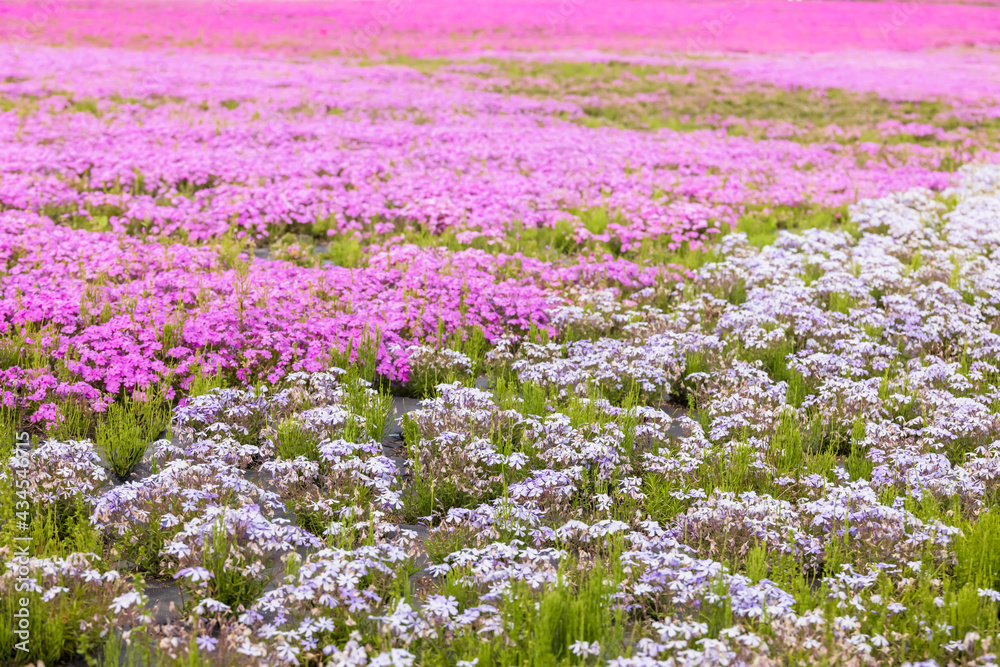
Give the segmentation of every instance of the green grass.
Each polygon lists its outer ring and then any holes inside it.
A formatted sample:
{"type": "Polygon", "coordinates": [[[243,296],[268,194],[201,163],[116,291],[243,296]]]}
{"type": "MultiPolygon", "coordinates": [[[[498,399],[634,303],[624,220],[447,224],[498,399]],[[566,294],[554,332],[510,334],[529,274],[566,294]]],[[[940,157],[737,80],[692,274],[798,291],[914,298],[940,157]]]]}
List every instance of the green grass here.
{"type": "Polygon", "coordinates": [[[321,458],[318,447],[319,438],[311,432],[305,430],[299,422],[290,417],[279,424],[276,430],[277,443],[275,449],[276,454],[280,459],[293,460],[301,456],[313,461],[317,461],[321,458]]]}
{"type": "Polygon", "coordinates": [[[772,244],[776,239],[780,231],[800,231],[808,229],[820,229],[839,228],[851,234],[856,233],[856,227],[850,223],[847,206],[833,207],[823,207],[808,205],[788,206],[749,207],[740,217],[734,231],[746,233],[751,246],[760,247],[772,244]]]}
{"type": "MultiPolygon", "coordinates": [[[[507,93],[543,98],[566,99],[600,97],[601,104],[583,104],[584,115],[574,121],[589,127],[607,126],[641,130],[671,129],[682,131],[717,127],[719,119],[734,117],[747,120],[785,121],[799,128],[802,134],[788,138],[794,141],[812,142],[832,140],[825,130],[828,126],[865,128],[859,140],[891,144],[910,143],[928,146],[949,144],[925,135],[884,135],[873,127],[881,121],[913,122],[933,125],[945,130],[966,128],[993,145],[1000,120],[966,121],[953,116],[954,107],[943,101],[896,102],[868,93],[857,93],[839,89],[787,88],[766,83],[745,83],[704,61],[676,66],[637,65],[624,62],[597,63],[560,61],[542,62],[482,59],[495,68],[492,72],[475,75],[482,79],[502,78],[495,89],[507,93]],[[654,101],[641,101],[632,98],[644,94],[659,95],[654,101]]],[[[762,129],[730,125],[731,135],[765,138],[762,129]]],[[[856,139],[832,138],[845,144],[856,139]]],[[[411,60],[410,66],[421,67],[411,60]]]]}
{"type": "Polygon", "coordinates": [[[955,551],[957,559],[955,570],[955,580],[957,585],[973,584],[977,587],[1000,589],[1000,509],[992,507],[979,516],[976,520],[965,525],[960,536],[955,540],[955,551]]]}
{"type": "MultiPolygon", "coordinates": [[[[203,565],[213,575],[207,582],[207,596],[230,606],[234,614],[243,609],[248,609],[263,591],[270,579],[270,575],[265,568],[259,577],[243,573],[242,568],[248,565],[239,554],[242,553],[233,542],[234,538],[227,534],[227,529],[223,527],[220,520],[205,543],[203,565]]],[[[198,602],[197,595],[192,597],[192,602],[198,602]]]]}
{"type": "Polygon", "coordinates": [[[110,405],[96,427],[95,445],[104,465],[120,479],[126,478],[131,471],[142,459],[150,443],[156,439],[169,423],[169,406],[158,388],[147,389],[145,398],[138,398],[128,395],[110,405]]]}
{"type": "MultiPolygon", "coordinates": [[[[73,589],[47,602],[36,593],[21,592],[14,595],[14,582],[7,583],[12,594],[0,596],[0,664],[13,664],[7,658],[17,655],[17,665],[40,660],[47,664],[58,664],[91,652],[99,640],[100,627],[90,622],[106,613],[106,601],[94,599],[83,590],[73,589]],[[27,653],[15,652],[14,646],[23,639],[13,633],[22,609],[21,598],[26,598],[30,637],[27,653]]],[[[33,558],[65,557],[73,553],[93,553],[100,557],[106,554],[106,546],[102,535],[90,522],[90,506],[77,496],[44,504],[15,486],[8,461],[4,460],[0,465],[4,475],[0,476],[0,548],[11,557],[27,545],[33,558]],[[14,511],[22,511],[25,498],[30,503],[28,528],[24,531],[14,511]],[[28,538],[30,542],[19,541],[28,538]]],[[[7,566],[0,564],[0,574],[4,574],[7,566]]],[[[97,567],[104,569],[96,559],[97,567]]]]}

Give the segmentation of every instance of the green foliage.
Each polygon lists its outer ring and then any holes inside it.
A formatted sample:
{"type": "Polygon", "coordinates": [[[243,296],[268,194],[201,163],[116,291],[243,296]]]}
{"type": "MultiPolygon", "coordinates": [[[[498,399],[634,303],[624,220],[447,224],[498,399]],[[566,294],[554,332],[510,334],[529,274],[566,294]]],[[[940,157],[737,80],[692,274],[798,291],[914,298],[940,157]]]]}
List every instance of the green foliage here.
{"type": "MultiPolygon", "coordinates": [[[[90,667],[144,667],[152,665],[164,665],[169,664],[166,656],[159,655],[152,647],[145,643],[137,641],[125,642],[117,632],[111,632],[105,638],[96,655],[86,657],[86,664],[90,667]]],[[[188,666],[194,665],[211,664],[208,660],[200,660],[194,661],[189,658],[186,662],[188,666]]],[[[194,655],[198,654],[196,644],[194,655]]]]}
{"type": "Polygon", "coordinates": [[[807,453],[804,460],[803,472],[803,476],[817,474],[830,481],[835,481],[835,477],[833,471],[837,463],[837,456],[835,452],[828,449],[820,451],[812,452],[807,453]]]}
{"type": "Polygon", "coordinates": [[[447,528],[442,528],[432,531],[424,542],[428,556],[434,563],[442,563],[447,556],[461,549],[474,545],[476,536],[471,530],[465,527],[447,528]]]}
{"type": "Polygon", "coordinates": [[[422,521],[427,517],[431,517],[431,523],[452,508],[469,506],[473,501],[469,494],[450,481],[441,481],[425,477],[418,465],[414,467],[412,481],[403,494],[403,504],[402,515],[405,523],[413,524],[422,521]]]}
{"type": "Polygon", "coordinates": [[[575,209],[570,212],[576,215],[591,234],[598,235],[604,233],[608,226],[615,216],[611,215],[605,207],[592,207],[584,209],[575,209]]]}
{"type": "Polygon", "coordinates": [[[348,370],[350,376],[369,382],[380,381],[376,376],[376,371],[382,335],[380,330],[374,335],[367,328],[358,336],[353,336],[344,349],[331,351],[330,366],[348,370]]]}
{"type": "Polygon", "coordinates": [[[760,545],[755,545],[749,549],[746,558],[746,569],[748,578],[755,583],[765,578],[768,573],[768,552],[766,546],[760,545]]]}
{"type": "Polygon", "coordinates": [[[673,494],[681,490],[678,486],[667,477],[654,473],[648,473],[643,478],[643,491],[646,495],[645,508],[650,520],[656,521],[662,525],[666,525],[678,515],[687,510],[688,501],[676,498],[673,494]]]}
{"type": "Polygon", "coordinates": [[[870,479],[874,466],[874,464],[868,456],[867,448],[863,444],[865,436],[865,423],[864,419],[859,417],[854,423],[852,427],[851,445],[850,454],[846,463],[846,470],[850,474],[852,479],[870,479]]]}
{"type": "MultiPolygon", "coordinates": [[[[17,655],[17,665],[40,660],[48,664],[57,664],[85,654],[92,649],[104,627],[102,623],[93,623],[94,618],[106,614],[106,601],[90,598],[83,590],[64,593],[49,601],[43,601],[38,593],[14,592],[13,580],[5,585],[13,594],[0,596],[0,664],[10,664],[6,658],[17,655]],[[21,613],[20,598],[27,598],[30,639],[28,653],[15,652],[14,645],[22,639],[12,633],[16,626],[15,613],[21,613]]],[[[17,502],[24,499],[8,475],[0,480],[0,549],[13,555],[16,546],[24,546],[25,542],[15,542],[14,537],[28,537],[32,556],[38,558],[65,557],[73,553],[87,553],[104,554],[103,538],[90,523],[90,511],[87,504],[76,498],[45,504],[32,504],[30,524],[26,536],[17,530],[13,515],[17,502]]],[[[4,574],[5,566],[0,565],[0,575],[4,574]]]]}
{"type": "Polygon", "coordinates": [[[781,230],[797,231],[815,228],[826,229],[848,221],[847,206],[832,208],[819,207],[807,204],[797,206],[747,207],[747,212],[740,216],[735,230],[746,234],[751,245],[759,247],[773,243],[781,230]]]}
{"type": "Polygon", "coordinates": [[[693,409],[697,407],[695,403],[695,395],[693,391],[696,382],[689,376],[695,374],[708,372],[710,368],[708,359],[705,353],[699,352],[690,352],[685,354],[685,368],[673,389],[672,398],[681,405],[687,406],[693,409]]]}
{"type": "MultiPolygon", "coordinates": [[[[314,267],[319,265],[320,260],[315,254],[315,242],[310,235],[286,232],[276,239],[270,247],[270,258],[273,259],[289,261],[297,265],[308,267],[314,267]]],[[[278,236],[280,231],[276,230],[274,236],[278,236]]]]}
{"type": "Polygon", "coordinates": [[[13,479],[9,476],[0,480],[0,501],[4,502],[0,508],[0,546],[13,544],[13,538],[21,534],[14,519],[18,501],[28,499],[31,504],[29,530],[34,555],[40,557],[65,556],[74,552],[102,554],[104,550],[101,535],[90,522],[90,509],[84,501],[75,497],[44,503],[31,502],[30,497],[15,486],[13,479]]]}
{"type": "Polygon", "coordinates": [[[278,457],[287,460],[293,460],[299,457],[303,457],[316,462],[321,458],[318,447],[319,439],[315,434],[304,429],[301,423],[292,416],[282,421],[276,429],[276,441],[275,452],[278,457]]]}
{"type": "Polygon", "coordinates": [[[265,568],[261,574],[256,576],[249,574],[244,571],[250,564],[243,561],[235,543],[236,538],[230,535],[220,521],[213,529],[210,539],[205,540],[203,559],[203,565],[212,575],[207,584],[207,596],[230,606],[234,613],[247,608],[260,596],[270,579],[270,575],[265,568]]]}
{"type": "Polygon", "coordinates": [[[17,435],[21,432],[21,416],[18,410],[0,405],[0,459],[6,460],[12,452],[17,435]]]}
{"type": "Polygon", "coordinates": [[[404,397],[411,397],[425,399],[435,398],[438,394],[436,388],[442,384],[451,384],[460,380],[459,375],[452,369],[441,370],[437,368],[416,368],[411,370],[410,376],[406,384],[398,390],[398,394],[404,397]]]}
{"type": "Polygon", "coordinates": [[[779,473],[793,474],[797,475],[801,472],[805,456],[802,446],[802,438],[797,417],[794,412],[786,409],[780,415],[772,445],[772,451],[776,455],[774,463],[779,473]]]}
{"type": "Polygon", "coordinates": [[[362,442],[362,438],[383,442],[389,426],[389,419],[393,409],[393,397],[385,387],[372,389],[370,383],[364,381],[352,368],[342,379],[345,403],[350,412],[345,432],[345,439],[354,442],[362,442]]]}
{"type": "Polygon", "coordinates": [[[828,310],[845,314],[849,314],[851,309],[859,306],[858,300],[843,293],[839,292],[834,292],[829,295],[828,310]]]}
{"type": "Polygon", "coordinates": [[[500,610],[511,635],[522,640],[513,644],[502,641],[491,642],[488,665],[522,665],[534,667],[553,666],[575,660],[568,647],[578,641],[599,642],[603,655],[617,655],[624,642],[624,613],[610,605],[610,596],[614,591],[614,578],[604,566],[598,565],[582,576],[582,580],[574,587],[565,571],[561,571],[556,583],[545,587],[537,595],[523,582],[516,582],[504,599],[500,610]]]}
{"type": "Polygon", "coordinates": [[[405,446],[409,450],[411,450],[419,445],[421,437],[419,426],[415,421],[408,416],[404,415],[401,420],[401,430],[405,446]]]}
{"type": "Polygon", "coordinates": [[[973,584],[979,588],[987,588],[1000,589],[1000,510],[994,507],[980,514],[976,520],[963,526],[962,532],[955,540],[955,551],[957,562],[955,569],[955,580],[957,585],[973,584]]]}
{"type": "Polygon", "coordinates": [[[365,265],[365,250],[360,241],[352,237],[340,235],[327,238],[327,251],[321,255],[323,259],[341,267],[350,268],[355,268],[365,265]]]}
{"type": "Polygon", "coordinates": [[[731,601],[725,579],[721,575],[709,584],[709,591],[703,598],[699,610],[700,620],[709,626],[708,637],[718,637],[720,630],[733,626],[734,620],[731,601]]]}
{"type": "Polygon", "coordinates": [[[208,375],[202,367],[198,365],[193,373],[193,377],[190,383],[187,396],[194,397],[207,394],[216,389],[224,388],[228,385],[223,374],[208,375]]]}
{"type": "Polygon", "coordinates": [[[743,304],[747,300],[746,281],[740,278],[726,293],[724,298],[730,303],[736,306],[743,304]]]}
{"type": "Polygon", "coordinates": [[[788,554],[776,554],[772,551],[770,555],[770,570],[767,577],[779,587],[794,596],[796,600],[796,611],[801,614],[820,605],[823,599],[820,587],[810,585],[803,571],[802,563],[793,556],[788,554]]]}
{"type": "Polygon", "coordinates": [[[486,338],[485,332],[481,326],[472,326],[468,331],[463,339],[463,330],[458,329],[453,333],[451,346],[453,350],[458,351],[466,355],[471,360],[471,378],[474,382],[485,370],[485,358],[490,345],[486,338]]]}
{"type": "Polygon", "coordinates": [[[103,418],[97,425],[95,442],[97,450],[105,466],[121,479],[125,478],[143,457],[149,445],[165,428],[169,422],[169,406],[158,388],[151,388],[146,390],[144,399],[129,395],[109,406],[103,418]]]}
{"type": "MultiPolygon", "coordinates": [[[[561,61],[533,62],[486,59],[507,83],[496,85],[501,92],[545,98],[575,95],[600,98],[600,103],[583,105],[584,115],[569,119],[587,127],[614,127],[645,131],[666,128],[680,132],[719,127],[717,118],[740,118],[749,122],[727,125],[728,135],[765,139],[769,125],[754,124],[754,120],[780,121],[796,126],[797,132],[789,134],[788,140],[809,143],[831,141],[827,127],[863,127],[861,141],[885,143],[916,143],[924,146],[953,145],[954,140],[943,140],[931,135],[886,137],[876,126],[881,121],[919,122],[951,130],[961,126],[985,135],[996,125],[990,121],[963,120],[950,112],[951,106],[940,101],[896,102],[873,94],[834,89],[789,88],[760,82],[750,83],[738,81],[729,72],[704,66],[689,67],[683,62],[662,66],[618,62],[586,63],[561,61]]],[[[847,135],[835,139],[843,144],[856,141],[847,135]]]]}
{"type": "Polygon", "coordinates": [[[69,398],[59,404],[62,421],[49,429],[49,437],[60,441],[81,440],[88,438],[93,427],[94,413],[87,405],[75,398],[69,398]]]}
{"type": "Polygon", "coordinates": [[[711,480],[710,486],[706,486],[706,492],[710,492],[716,488],[733,493],[738,495],[750,489],[750,464],[753,457],[752,450],[749,445],[740,445],[727,457],[723,456],[718,458],[714,473],[709,479],[711,480]]]}
{"type": "Polygon", "coordinates": [[[531,382],[526,382],[521,385],[521,398],[520,411],[526,416],[533,416],[544,417],[549,413],[548,404],[549,400],[555,398],[550,396],[551,392],[547,387],[531,382]]]}

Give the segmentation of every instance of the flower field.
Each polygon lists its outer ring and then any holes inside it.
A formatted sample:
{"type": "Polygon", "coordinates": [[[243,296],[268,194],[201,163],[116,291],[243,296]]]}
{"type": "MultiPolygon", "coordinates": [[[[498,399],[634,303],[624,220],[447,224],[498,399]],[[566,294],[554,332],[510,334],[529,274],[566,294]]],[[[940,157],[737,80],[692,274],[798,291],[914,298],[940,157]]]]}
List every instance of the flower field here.
{"type": "Polygon", "coordinates": [[[997,664],[1000,624],[1000,8],[989,2],[960,4],[662,0],[460,3],[425,0],[307,2],[63,1],[3,6],[0,88],[0,665],[370,665],[379,667],[897,665],[984,667],[997,664]]]}

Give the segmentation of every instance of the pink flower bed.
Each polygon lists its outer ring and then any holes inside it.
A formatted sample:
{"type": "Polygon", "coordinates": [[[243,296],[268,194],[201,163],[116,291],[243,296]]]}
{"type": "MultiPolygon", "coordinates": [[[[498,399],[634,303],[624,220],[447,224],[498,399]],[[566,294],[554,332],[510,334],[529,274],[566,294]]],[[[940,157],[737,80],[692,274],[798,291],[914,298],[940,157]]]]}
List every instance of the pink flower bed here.
{"type": "Polygon", "coordinates": [[[695,249],[723,224],[734,225],[747,206],[815,204],[834,207],[912,186],[940,189],[952,181],[944,162],[957,159],[953,148],[761,141],[730,135],[725,128],[686,132],[663,129],[653,133],[584,127],[564,119],[582,114],[578,105],[468,89],[473,80],[447,72],[431,77],[400,67],[355,67],[324,62],[266,63],[247,57],[207,55],[166,56],[134,51],[34,48],[0,51],[0,63],[10,75],[0,86],[0,95],[39,97],[38,108],[25,117],[15,112],[0,115],[0,132],[12,140],[0,144],[0,203],[9,208],[44,211],[59,221],[105,209],[110,229],[122,231],[131,225],[153,234],[185,233],[189,240],[212,239],[235,227],[259,239],[273,231],[322,223],[330,234],[383,234],[402,229],[460,233],[462,242],[505,237],[517,224],[526,230],[569,222],[577,237],[618,242],[625,252],[647,239],[666,238],[673,250],[685,243],[695,249]],[[577,211],[602,207],[628,222],[611,221],[603,230],[586,228],[577,211]],[[152,108],[128,101],[152,95],[160,101],[152,108]],[[93,105],[93,113],[78,113],[81,100],[93,105]]]}
{"type": "Polygon", "coordinates": [[[0,12],[3,37],[10,40],[140,47],[169,46],[218,51],[262,49],[301,53],[372,53],[387,51],[427,54],[496,49],[538,49],[596,47],[610,50],[813,52],[859,49],[914,50],[972,43],[996,43],[1000,36],[1000,14],[985,4],[936,4],[917,2],[790,2],[783,0],[682,1],[630,0],[623,2],[520,0],[471,4],[437,0],[384,0],[380,2],[257,2],[238,0],[199,2],[50,0],[42,3],[8,3],[0,12]]]}
{"type": "Polygon", "coordinates": [[[501,667],[507,665],[807,665],[994,666],[1000,625],[1000,169],[997,163],[996,112],[1000,77],[988,50],[900,52],[1000,37],[999,12],[991,6],[894,3],[517,0],[484,4],[434,1],[137,3],[57,1],[0,7],[7,43],[0,46],[0,617],[30,637],[22,649],[0,630],[2,664],[312,665],[501,667]],[[334,52],[452,53],[451,60],[402,64],[318,57],[334,52]],[[471,62],[484,54],[582,64],[471,62]]]}
{"type": "Polygon", "coordinates": [[[368,267],[354,270],[333,266],[313,270],[278,261],[253,261],[244,273],[223,263],[214,249],[136,241],[126,236],[69,229],[32,214],[9,212],[0,215],[0,266],[6,266],[0,300],[0,331],[7,355],[23,355],[0,375],[4,405],[11,406],[18,394],[27,406],[42,406],[37,418],[48,418],[54,406],[44,404],[55,396],[77,393],[101,407],[118,394],[172,377],[184,388],[197,368],[242,382],[264,379],[274,382],[289,372],[321,370],[330,358],[370,335],[381,334],[378,371],[395,382],[408,379],[407,347],[435,339],[440,325],[446,334],[481,326],[488,340],[536,325],[547,329],[551,310],[563,303],[556,289],[565,284],[610,284],[628,291],[671,283],[680,277],[672,267],[642,268],[628,261],[583,260],[567,266],[473,250],[454,254],[407,245],[374,255],[368,267]],[[519,278],[507,278],[506,264],[516,265],[519,278]]]}
{"type": "MultiPolygon", "coordinates": [[[[410,234],[451,235],[460,245],[509,243],[522,231],[568,224],[572,242],[602,241],[628,253],[650,239],[670,250],[695,249],[750,209],[810,205],[835,207],[917,186],[940,190],[954,182],[946,162],[969,158],[953,148],[856,142],[801,143],[776,137],[795,137],[795,127],[772,123],[774,140],[732,136],[726,129],[741,119],[720,119],[718,129],[649,132],[580,126],[581,107],[573,102],[491,92],[499,77],[476,78],[462,64],[427,74],[399,66],[357,66],[338,61],[265,61],[243,54],[186,53],[30,46],[0,49],[0,94],[14,105],[0,117],[0,203],[4,207],[0,254],[5,263],[0,331],[17,359],[4,367],[5,401],[20,396],[39,419],[50,419],[54,394],[81,393],[98,408],[120,392],[171,377],[182,390],[199,368],[241,383],[319,369],[367,332],[380,332],[379,371],[398,383],[409,379],[408,348],[436,342],[440,326],[446,334],[481,326],[490,341],[537,326],[556,332],[554,309],[572,305],[563,288],[572,284],[663,290],[684,277],[681,269],[583,254],[558,262],[472,249],[456,252],[407,245],[410,234]],[[252,261],[243,275],[213,245],[231,232],[263,246],[285,231],[319,233],[369,244],[362,268],[305,268],[284,262],[252,261]],[[608,212],[608,222],[595,226],[585,215],[592,208],[608,212]],[[106,230],[97,234],[70,227],[81,225],[106,230]]],[[[892,122],[879,126],[884,135],[930,130],[892,122]]]]}
{"type": "MultiPolygon", "coordinates": [[[[887,100],[912,101],[943,99],[979,110],[995,110],[1000,99],[1000,60],[995,51],[985,48],[955,48],[930,51],[900,52],[887,50],[867,51],[859,49],[826,52],[750,53],[624,54],[590,49],[576,49],[557,51],[488,51],[469,54],[468,59],[486,56],[531,62],[583,62],[602,63],[621,62],[642,66],[701,68],[726,71],[740,83],[766,83],[786,88],[835,89],[861,93],[874,93],[887,100]]],[[[661,74],[663,80],[695,81],[694,73],[680,75],[661,74]]]]}
{"type": "Polygon", "coordinates": [[[832,88],[863,92],[872,92],[889,99],[904,100],[921,100],[939,97],[945,97],[969,103],[990,103],[995,115],[1000,113],[1000,59],[995,52],[986,50],[954,51],[928,53],[879,53],[875,58],[870,52],[858,51],[810,54],[732,55],[711,62],[711,67],[724,67],[741,80],[759,81],[787,87],[832,88]]]}

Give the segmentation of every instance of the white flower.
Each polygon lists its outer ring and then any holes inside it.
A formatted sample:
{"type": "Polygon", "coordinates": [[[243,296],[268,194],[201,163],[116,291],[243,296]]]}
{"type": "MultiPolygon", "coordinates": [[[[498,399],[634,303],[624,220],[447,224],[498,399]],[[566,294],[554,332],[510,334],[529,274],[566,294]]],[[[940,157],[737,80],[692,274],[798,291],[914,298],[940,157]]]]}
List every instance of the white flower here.
{"type": "Polygon", "coordinates": [[[109,608],[111,610],[117,614],[135,605],[143,605],[145,602],[144,596],[139,593],[133,591],[124,594],[115,598],[109,608]]]}
{"type": "Polygon", "coordinates": [[[839,627],[845,630],[853,630],[860,626],[856,618],[851,616],[835,617],[835,621],[839,627]]]}
{"type": "Polygon", "coordinates": [[[439,595],[433,595],[428,597],[425,603],[425,609],[431,614],[443,617],[449,617],[455,615],[458,610],[458,603],[455,597],[450,596],[446,597],[439,595]]]}
{"type": "Polygon", "coordinates": [[[179,558],[187,556],[191,554],[191,550],[189,546],[183,543],[174,541],[169,543],[164,547],[163,551],[168,555],[174,556],[179,558]]]}
{"type": "Polygon", "coordinates": [[[214,576],[212,573],[205,568],[199,566],[181,569],[174,577],[176,579],[182,577],[188,578],[192,583],[206,582],[214,576]]]}
{"type": "Polygon", "coordinates": [[[985,597],[995,602],[1000,602],[1000,592],[993,589],[985,588],[983,589],[978,589],[978,595],[981,597],[985,597]]]}
{"type": "Polygon", "coordinates": [[[569,647],[570,651],[575,655],[580,657],[590,655],[598,656],[600,652],[600,646],[598,642],[589,643],[589,642],[578,640],[569,647]]]}
{"type": "Polygon", "coordinates": [[[217,600],[210,598],[203,598],[195,610],[199,615],[204,614],[206,610],[207,612],[219,613],[229,611],[231,607],[217,600]]]}
{"type": "Polygon", "coordinates": [[[297,655],[300,651],[299,647],[294,647],[283,643],[275,648],[275,653],[277,658],[286,664],[293,664],[298,665],[299,663],[297,655]]]}
{"type": "Polygon", "coordinates": [[[381,653],[369,662],[369,667],[412,667],[416,656],[404,649],[395,648],[390,651],[381,653]]]}
{"type": "Polygon", "coordinates": [[[213,652],[218,642],[218,640],[210,636],[205,635],[196,637],[196,642],[199,649],[206,652],[213,652]]]}
{"type": "Polygon", "coordinates": [[[48,602],[55,598],[59,593],[68,592],[69,590],[68,588],[60,586],[54,586],[44,593],[42,597],[42,601],[48,602]]]}

